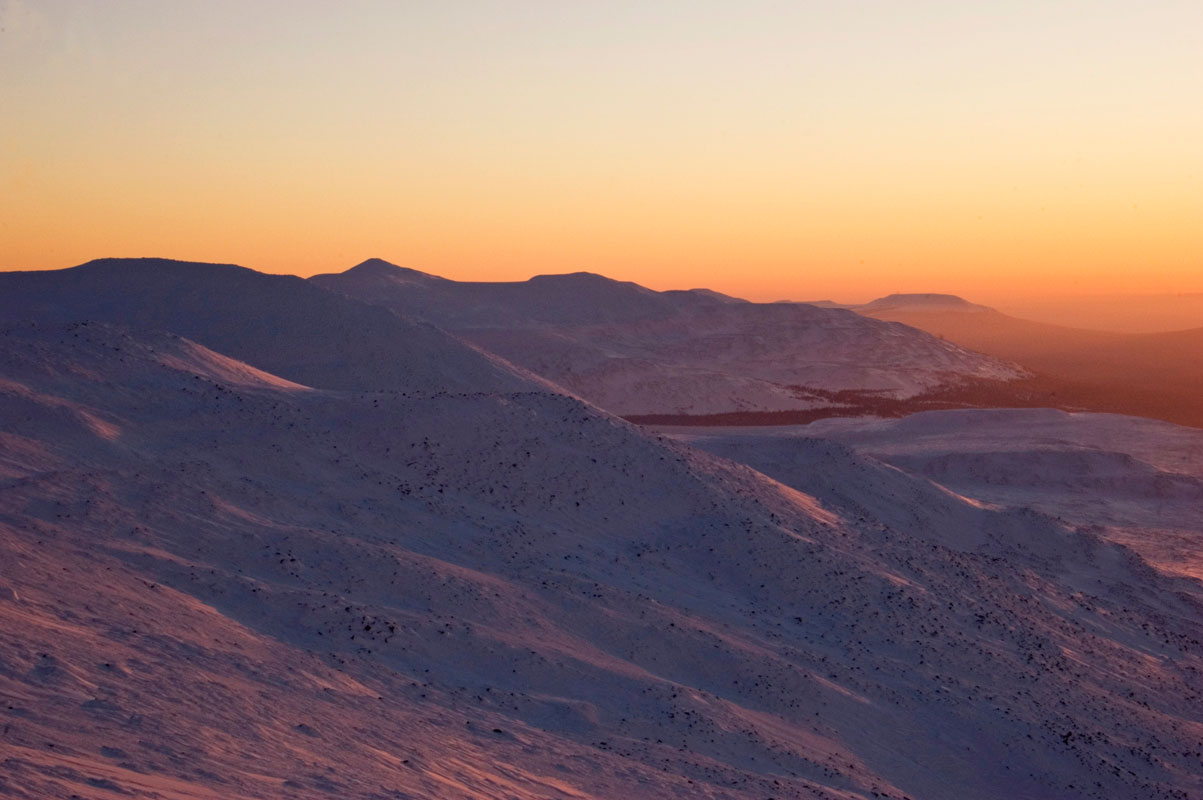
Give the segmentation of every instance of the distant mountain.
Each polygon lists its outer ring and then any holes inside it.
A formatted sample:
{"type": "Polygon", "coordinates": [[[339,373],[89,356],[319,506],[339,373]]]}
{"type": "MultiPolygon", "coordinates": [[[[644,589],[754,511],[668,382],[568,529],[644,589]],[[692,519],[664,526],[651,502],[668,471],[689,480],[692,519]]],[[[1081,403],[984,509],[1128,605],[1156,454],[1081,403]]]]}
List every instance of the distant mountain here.
{"type": "Polygon", "coordinates": [[[582,272],[558,275],[540,275],[523,282],[458,282],[389,264],[373,258],[342,273],[315,275],[309,280],[318,286],[391,308],[407,317],[426,320],[449,329],[529,325],[628,323],[660,318],[681,306],[723,306],[734,300],[715,293],[691,292],[659,293],[630,282],[616,281],[597,274],[582,272]]]}
{"type": "Polygon", "coordinates": [[[704,288],[695,288],[687,290],[668,290],[661,293],[669,296],[686,295],[697,295],[720,301],[726,303],[749,303],[746,299],[731,296],[712,290],[704,288]]]}
{"type": "MultiPolygon", "coordinates": [[[[1199,797],[1198,677],[1203,667],[1203,600],[1198,582],[1159,575],[1132,552],[1033,511],[992,509],[831,441],[764,448],[760,471],[645,432],[571,397],[542,391],[413,392],[316,390],[255,369],[181,337],[98,323],[16,326],[0,332],[0,684],[5,700],[1,785],[25,797],[298,798],[733,798],[980,800],[1199,797]]],[[[496,386],[488,374],[447,347],[443,382],[496,386]]]]}
{"type": "Polygon", "coordinates": [[[523,282],[472,283],[446,280],[372,260],[342,273],[313,276],[312,283],[437,325],[573,391],[608,410],[624,415],[703,415],[730,412],[774,412],[831,407],[852,402],[849,395],[835,400],[832,393],[851,392],[874,398],[910,398],[967,382],[1003,383],[1023,375],[1023,370],[903,326],[879,323],[845,311],[822,309],[809,305],[752,303],[705,291],[661,292],[587,273],[539,276],[523,282]]]}
{"type": "Polygon", "coordinates": [[[953,311],[962,312],[984,312],[993,310],[987,306],[971,303],[956,295],[933,293],[896,293],[877,299],[866,304],[852,307],[860,313],[870,316],[876,316],[885,312],[901,313],[907,312],[953,311]]]}
{"type": "Polygon", "coordinates": [[[1118,333],[1073,328],[1015,318],[984,306],[973,306],[977,313],[966,313],[957,303],[945,308],[889,304],[882,300],[855,309],[868,317],[899,322],[937,335],[968,348],[1013,362],[1057,382],[1056,404],[1097,410],[1152,417],[1203,428],[1203,328],[1172,332],[1144,334],[1118,333]]]}
{"type": "Polygon", "coordinates": [[[518,375],[513,368],[429,325],[412,322],[292,276],[269,275],[232,265],[192,263],[160,259],[100,259],[68,270],[0,273],[0,325],[24,322],[61,323],[92,320],[172,332],[282,377],[319,388],[370,390],[385,389],[418,391],[515,390],[539,384],[530,377],[518,375]]]}
{"type": "MultiPolygon", "coordinates": [[[[830,300],[820,300],[818,301],[803,301],[808,305],[824,308],[845,309],[855,308],[855,304],[845,304],[830,300]]],[[[780,303],[791,303],[796,301],[784,300],[774,301],[780,303]]]]}

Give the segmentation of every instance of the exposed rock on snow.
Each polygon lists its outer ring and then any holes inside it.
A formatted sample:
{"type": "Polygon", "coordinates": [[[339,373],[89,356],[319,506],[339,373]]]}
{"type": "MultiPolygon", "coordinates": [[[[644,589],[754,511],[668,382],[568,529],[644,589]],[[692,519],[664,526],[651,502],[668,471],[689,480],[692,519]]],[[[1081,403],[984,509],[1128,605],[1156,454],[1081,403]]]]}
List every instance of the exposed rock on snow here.
{"type": "Polygon", "coordinates": [[[0,593],[0,692],[5,699],[3,789],[22,797],[304,797],[1091,798],[1203,796],[1199,671],[1203,664],[1203,610],[1197,581],[1160,575],[1127,550],[1033,512],[994,511],[832,443],[809,443],[803,470],[762,473],[637,429],[572,398],[530,384],[447,337],[417,361],[483,370],[488,391],[447,391],[439,385],[469,378],[436,371],[429,384],[382,392],[314,390],[265,374],[178,337],[92,324],[11,328],[0,337],[0,561],[12,599],[0,593]]]}
{"type": "Polygon", "coordinates": [[[1033,508],[1139,551],[1146,560],[1167,572],[1203,578],[1203,431],[1151,420],[1109,414],[1071,413],[1046,409],[997,409],[930,412],[895,420],[833,419],[775,432],[754,431],[719,437],[730,444],[721,451],[762,469],[768,465],[763,459],[797,437],[818,437],[843,443],[859,452],[930,479],[958,493],[994,505],[1016,508],[1033,508]]]}

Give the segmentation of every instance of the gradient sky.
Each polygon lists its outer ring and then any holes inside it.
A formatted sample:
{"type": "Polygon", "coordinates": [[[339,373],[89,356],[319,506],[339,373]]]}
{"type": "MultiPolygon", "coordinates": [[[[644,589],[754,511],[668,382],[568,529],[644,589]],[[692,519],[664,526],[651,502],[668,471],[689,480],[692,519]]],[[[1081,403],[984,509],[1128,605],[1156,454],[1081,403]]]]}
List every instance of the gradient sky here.
{"type": "Polygon", "coordinates": [[[894,291],[950,291],[987,302],[1063,292],[1203,292],[1203,2],[951,2],[708,2],[225,2],[0,0],[0,269],[59,268],[102,256],[156,255],[303,274],[344,269],[370,256],[464,280],[520,280],[537,273],[589,270],[659,288],[707,286],[754,299],[864,299],[894,291]]]}

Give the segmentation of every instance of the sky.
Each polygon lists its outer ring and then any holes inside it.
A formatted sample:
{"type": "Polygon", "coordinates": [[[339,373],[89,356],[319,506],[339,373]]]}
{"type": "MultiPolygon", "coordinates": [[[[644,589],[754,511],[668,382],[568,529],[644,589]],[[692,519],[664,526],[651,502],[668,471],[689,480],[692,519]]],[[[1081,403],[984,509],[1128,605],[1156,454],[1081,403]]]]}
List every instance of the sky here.
{"type": "Polygon", "coordinates": [[[1203,292],[1203,2],[832,0],[643,2],[412,2],[0,0],[0,269],[58,268],[105,256],[153,256],[237,263],[265,271],[305,275],[341,270],[371,256],[460,280],[519,280],[541,273],[587,270],[661,289],[703,286],[757,300],[830,298],[853,303],[896,291],[945,291],[992,303],[1076,294],[1203,292]]]}

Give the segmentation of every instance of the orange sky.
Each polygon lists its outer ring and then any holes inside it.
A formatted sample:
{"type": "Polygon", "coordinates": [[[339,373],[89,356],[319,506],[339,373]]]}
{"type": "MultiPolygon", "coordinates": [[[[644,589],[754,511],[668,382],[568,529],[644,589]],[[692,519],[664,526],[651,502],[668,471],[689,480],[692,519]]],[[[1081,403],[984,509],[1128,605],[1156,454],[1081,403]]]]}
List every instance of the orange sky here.
{"type": "Polygon", "coordinates": [[[302,274],[343,269],[371,255],[461,280],[509,280],[544,272],[589,270],[659,288],[707,286],[754,299],[866,299],[893,291],[946,291],[993,303],[1058,293],[1203,292],[1203,3],[1192,2],[581,2],[314,3],[310,2],[0,2],[0,269],[59,268],[102,256],[150,255],[238,263],[262,270],[302,274]]]}

